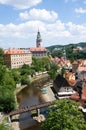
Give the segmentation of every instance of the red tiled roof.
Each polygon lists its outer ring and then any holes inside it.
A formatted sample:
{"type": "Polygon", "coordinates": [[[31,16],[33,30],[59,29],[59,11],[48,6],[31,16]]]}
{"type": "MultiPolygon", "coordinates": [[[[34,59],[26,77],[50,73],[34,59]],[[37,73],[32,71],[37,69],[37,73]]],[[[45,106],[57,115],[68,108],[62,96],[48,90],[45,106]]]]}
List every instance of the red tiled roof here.
{"type": "Polygon", "coordinates": [[[80,64],[85,65],[86,65],[86,60],[80,60],[80,64]]]}
{"type": "Polygon", "coordinates": [[[77,70],[81,72],[84,71],[86,71],[86,65],[85,67],[81,66],[79,66],[77,70]]]}
{"type": "Polygon", "coordinates": [[[79,64],[77,63],[79,62],[75,61],[71,64],[79,64]]]}
{"type": "Polygon", "coordinates": [[[61,60],[59,63],[62,67],[64,64],[61,60]]]}
{"type": "Polygon", "coordinates": [[[56,57],[53,59],[58,62],[60,60],[58,59],[60,58],[56,57]]]}
{"type": "Polygon", "coordinates": [[[24,49],[7,49],[9,50],[4,50],[4,54],[24,54],[25,53],[24,49]]]}
{"type": "Polygon", "coordinates": [[[30,48],[28,49],[32,52],[39,52],[37,51],[41,52],[46,51],[48,50],[46,48],[38,47],[40,48],[36,48],[32,47],[34,48],[30,48]]]}
{"type": "Polygon", "coordinates": [[[70,81],[69,79],[69,83],[71,86],[75,86],[76,82],[76,80],[71,79],[70,81]]]}
{"type": "Polygon", "coordinates": [[[65,59],[62,57],[59,59],[62,61],[65,59]]]}
{"type": "Polygon", "coordinates": [[[78,93],[74,93],[76,94],[71,95],[70,99],[77,101],[79,101],[80,97],[78,93]]]}
{"type": "Polygon", "coordinates": [[[80,65],[79,63],[78,71],[82,72],[80,71],[86,71],[86,60],[80,60],[80,65]]]}
{"type": "Polygon", "coordinates": [[[64,61],[67,63],[70,63],[70,61],[68,60],[64,61]]]}
{"type": "Polygon", "coordinates": [[[69,77],[69,76],[73,74],[71,72],[67,72],[66,71],[65,76],[69,77]]]}
{"type": "Polygon", "coordinates": [[[51,61],[59,62],[61,60],[57,57],[53,58],[51,56],[51,61]]]}
{"type": "Polygon", "coordinates": [[[80,100],[85,101],[86,101],[86,83],[83,87],[82,91],[81,100],[79,95],[80,94],[76,93],[72,95],[71,95],[70,99],[77,101],[82,101],[80,100]]]}
{"type": "Polygon", "coordinates": [[[53,61],[57,63],[58,63],[59,66],[64,66],[64,65],[68,66],[70,63],[70,61],[69,60],[65,60],[63,57],[59,58],[58,57],[52,58],[51,56],[51,61],[53,61]]]}
{"type": "Polygon", "coordinates": [[[82,91],[82,99],[85,100],[86,100],[86,84],[85,84],[82,91]]]}

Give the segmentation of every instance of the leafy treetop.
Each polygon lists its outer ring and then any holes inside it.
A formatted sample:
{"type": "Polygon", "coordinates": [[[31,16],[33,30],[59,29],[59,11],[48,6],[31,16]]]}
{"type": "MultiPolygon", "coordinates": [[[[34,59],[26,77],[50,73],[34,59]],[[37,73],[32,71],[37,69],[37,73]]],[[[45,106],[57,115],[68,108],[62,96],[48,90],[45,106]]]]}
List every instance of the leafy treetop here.
{"type": "Polygon", "coordinates": [[[44,123],[42,125],[42,129],[45,130],[86,130],[86,126],[84,116],[81,111],[80,112],[78,105],[79,107],[79,104],[73,101],[69,100],[58,100],[60,101],[55,101],[55,105],[50,108],[49,107],[48,117],[44,123]]]}

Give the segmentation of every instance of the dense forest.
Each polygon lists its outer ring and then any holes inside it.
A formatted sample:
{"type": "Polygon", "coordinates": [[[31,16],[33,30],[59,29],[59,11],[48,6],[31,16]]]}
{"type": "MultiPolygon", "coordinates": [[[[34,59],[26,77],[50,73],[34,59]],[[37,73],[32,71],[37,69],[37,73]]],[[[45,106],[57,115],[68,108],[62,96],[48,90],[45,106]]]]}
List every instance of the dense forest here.
{"type": "Polygon", "coordinates": [[[65,45],[58,44],[60,45],[56,44],[58,45],[53,45],[45,48],[49,49],[51,51],[56,48],[71,47],[76,48],[78,46],[82,47],[86,47],[86,42],[79,42],[81,43],[75,43],[77,44],[73,43],[72,43],[65,45]]]}

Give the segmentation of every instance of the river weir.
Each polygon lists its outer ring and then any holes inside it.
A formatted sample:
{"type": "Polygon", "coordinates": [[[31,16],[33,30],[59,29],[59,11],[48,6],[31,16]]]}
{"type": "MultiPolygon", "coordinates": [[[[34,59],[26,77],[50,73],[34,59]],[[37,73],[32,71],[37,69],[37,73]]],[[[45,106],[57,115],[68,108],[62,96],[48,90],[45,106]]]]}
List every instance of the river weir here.
{"type": "MultiPolygon", "coordinates": [[[[37,80],[39,81],[37,82],[34,83],[34,82],[29,86],[28,86],[23,89],[18,93],[17,94],[17,99],[19,106],[19,108],[23,108],[27,106],[31,106],[36,105],[50,101],[51,101],[51,96],[49,97],[48,93],[50,93],[51,90],[47,90],[48,89],[50,88],[46,87],[46,90],[47,92],[43,91],[43,86],[44,86],[48,83],[49,83],[50,78],[49,80],[49,78],[45,78],[45,81],[44,78],[41,82],[41,80],[37,80]],[[44,92],[46,93],[43,93],[44,92]]],[[[29,112],[24,113],[20,114],[18,118],[19,118],[18,121],[18,122],[13,123],[14,130],[17,130],[15,129],[20,130],[41,130],[41,120],[40,122],[38,118],[37,120],[38,117],[37,116],[33,117],[30,115],[33,115],[34,112],[33,110],[33,113],[29,112]]],[[[45,117],[42,116],[44,115],[40,115],[40,119],[43,120],[45,120],[45,117]]],[[[55,100],[55,98],[52,99],[55,100]]],[[[53,94],[52,91],[51,93],[53,94]]],[[[54,98],[54,95],[53,96],[54,98]]]]}

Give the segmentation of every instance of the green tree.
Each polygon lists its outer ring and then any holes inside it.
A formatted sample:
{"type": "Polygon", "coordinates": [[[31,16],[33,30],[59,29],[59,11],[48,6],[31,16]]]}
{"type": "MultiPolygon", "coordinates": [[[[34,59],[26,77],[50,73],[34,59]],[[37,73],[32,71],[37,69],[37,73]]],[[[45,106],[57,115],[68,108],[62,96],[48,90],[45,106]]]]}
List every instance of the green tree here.
{"type": "Polygon", "coordinates": [[[45,130],[86,130],[86,126],[84,117],[83,113],[79,110],[79,104],[73,101],[69,100],[58,100],[60,101],[55,101],[55,105],[50,108],[49,110],[48,117],[44,123],[42,125],[42,129],[45,130]]]}
{"type": "Polygon", "coordinates": [[[86,103],[84,103],[83,106],[86,110],[86,103]]]}
{"type": "Polygon", "coordinates": [[[30,69],[30,66],[26,64],[25,64],[21,67],[24,69],[30,69]]]}
{"type": "Polygon", "coordinates": [[[21,77],[20,72],[16,69],[12,69],[11,72],[12,77],[13,77],[16,84],[19,83],[20,83],[21,79],[21,77]]]}
{"type": "Polygon", "coordinates": [[[49,70],[50,58],[48,57],[43,57],[41,60],[41,64],[42,68],[45,68],[42,70],[46,71],[49,70]]]}
{"type": "Polygon", "coordinates": [[[2,124],[4,123],[0,124],[0,130],[12,130],[14,129],[10,126],[8,125],[10,124],[2,124]]]}
{"type": "Polygon", "coordinates": [[[30,82],[29,78],[26,74],[22,76],[21,80],[21,84],[24,85],[28,85],[30,82]]]}
{"type": "Polygon", "coordinates": [[[49,76],[50,74],[51,79],[55,79],[57,75],[57,70],[60,68],[56,65],[58,64],[55,64],[53,61],[50,65],[50,70],[48,72],[49,76]]]}
{"type": "Polygon", "coordinates": [[[15,100],[14,95],[15,85],[15,81],[13,76],[11,72],[11,70],[7,69],[6,66],[2,65],[0,65],[0,111],[8,113],[7,112],[13,111],[11,110],[15,109],[15,100]]]}
{"type": "Polygon", "coordinates": [[[61,76],[65,76],[64,75],[66,71],[66,70],[63,66],[61,69],[61,76]]]}
{"type": "Polygon", "coordinates": [[[59,58],[63,56],[62,50],[55,50],[52,52],[52,56],[55,57],[59,57],[59,58]]]}
{"type": "Polygon", "coordinates": [[[9,130],[9,128],[5,126],[3,125],[5,124],[0,124],[0,130],[9,130]]]}
{"type": "Polygon", "coordinates": [[[34,58],[32,58],[32,68],[37,72],[39,72],[41,69],[40,59],[34,58]]]}
{"type": "Polygon", "coordinates": [[[0,85],[10,85],[15,86],[15,83],[14,78],[11,73],[12,72],[5,67],[7,66],[1,65],[0,66],[0,85]]]}
{"type": "Polygon", "coordinates": [[[4,64],[4,52],[2,48],[0,48],[0,64],[4,65],[2,64],[4,64]]]}
{"type": "Polygon", "coordinates": [[[4,76],[6,72],[6,67],[4,65],[0,65],[0,84],[4,84],[3,83],[4,76]]]}
{"type": "Polygon", "coordinates": [[[13,86],[14,87],[15,86],[15,82],[13,77],[10,72],[5,72],[3,79],[3,85],[11,85],[11,88],[13,86]]]}
{"type": "Polygon", "coordinates": [[[9,86],[7,85],[5,86],[0,86],[0,111],[5,112],[6,112],[6,113],[11,111],[15,109],[16,105],[15,101],[14,92],[13,94],[14,89],[10,84],[9,86]]]}

